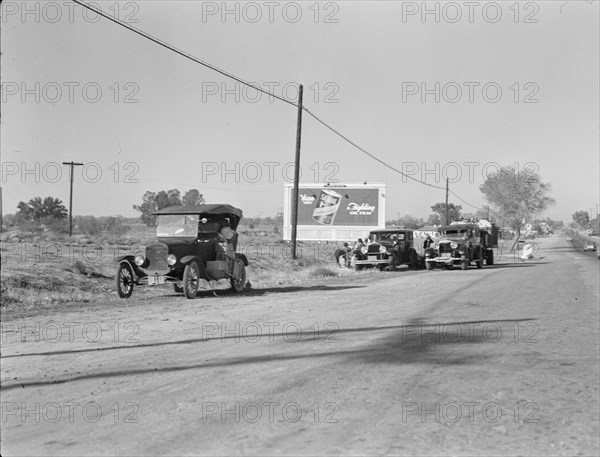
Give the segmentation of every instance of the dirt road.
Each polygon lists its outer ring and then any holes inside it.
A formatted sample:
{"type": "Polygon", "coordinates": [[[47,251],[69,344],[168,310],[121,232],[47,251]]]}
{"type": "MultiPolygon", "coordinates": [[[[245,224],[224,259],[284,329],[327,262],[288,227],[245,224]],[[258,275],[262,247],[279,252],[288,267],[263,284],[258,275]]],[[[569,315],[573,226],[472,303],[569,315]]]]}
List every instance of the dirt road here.
{"type": "Polygon", "coordinates": [[[598,455],[599,433],[599,261],[576,250],[563,238],[556,236],[541,240],[535,259],[520,263],[504,256],[497,265],[460,271],[353,273],[319,284],[248,291],[245,295],[222,294],[219,298],[207,293],[191,301],[164,290],[164,296],[87,309],[71,308],[61,313],[2,321],[2,455],[364,455],[598,455]]]}

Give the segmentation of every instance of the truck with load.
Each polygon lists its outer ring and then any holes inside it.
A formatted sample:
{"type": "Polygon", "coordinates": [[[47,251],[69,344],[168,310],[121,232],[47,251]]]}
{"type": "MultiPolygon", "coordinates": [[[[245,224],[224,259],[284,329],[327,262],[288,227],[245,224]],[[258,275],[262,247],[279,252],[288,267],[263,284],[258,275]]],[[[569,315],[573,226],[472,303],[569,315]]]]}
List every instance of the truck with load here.
{"type": "Polygon", "coordinates": [[[478,268],[482,268],[484,262],[488,265],[494,265],[494,253],[493,248],[498,248],[498,238],[499,228],[486,220],[476,220],[469,220],[455,221],[448,225],[438,227],[438,241],[424,251],[426,269],[430,270],[437,266],[450,269],[456,266],[460,266],[462,270],[466,270],[473,262],[478,268]]]}

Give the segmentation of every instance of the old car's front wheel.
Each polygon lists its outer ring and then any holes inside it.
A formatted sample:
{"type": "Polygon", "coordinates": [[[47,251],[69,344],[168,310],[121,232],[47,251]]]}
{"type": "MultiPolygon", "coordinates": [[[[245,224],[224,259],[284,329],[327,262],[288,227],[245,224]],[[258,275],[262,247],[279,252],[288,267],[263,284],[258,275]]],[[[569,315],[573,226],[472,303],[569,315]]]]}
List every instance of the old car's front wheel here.
{"type": "Polygon", "coordinates": [[[126,262],[124,262],[119,264],[116,277],[116,285],[118,296],[121,298],[128,298],[132,295],[134,283],[134,279],[133,272],[131,266],[126,262]]]}
{"type": "Polygon", "coordinates": [[[191,261],[185,268],[183,278],[183,291],[188,299],[191,299],[196,297],[198,291],[200,278],[198,265],[196,261],[191,261]]]}
{"type": "Polygon", "coordinates": [[[241,292],[245,289],[246,277],[246,273],[244,264],[240,259],[236,259],[234,267],[234,273],[238,279],[232,278],[234,277],[230,278],[230,282],[233,290],[236,292],[241,292]]]}
{"type": "Polygon", "coordinates": [[[487,251],[486,264],[489,265],[493,265],[494,263],[494,253],[491,249],[487,251]]]}

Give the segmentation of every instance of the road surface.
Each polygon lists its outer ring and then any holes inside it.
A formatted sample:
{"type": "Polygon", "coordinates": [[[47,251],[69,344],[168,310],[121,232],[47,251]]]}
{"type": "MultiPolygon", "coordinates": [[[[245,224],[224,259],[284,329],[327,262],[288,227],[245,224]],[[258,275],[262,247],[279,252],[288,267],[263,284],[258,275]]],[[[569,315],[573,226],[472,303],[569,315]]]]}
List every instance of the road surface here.
{"type": "Polygon", "coordinates": [[[535,258],[522,263],[506,255],[495,265],[466,271],[364,272],[347,274],[320,284],[247,291],[244,295],[222,294],[218,298],[206,293],[190,301],[165,289],[162,297],[89,308],[69,308],[51,315],[5,318],[2,323],[2,455],[568,455],[599,455],[599,262],[557,235],[539,240],[535,258]]]}

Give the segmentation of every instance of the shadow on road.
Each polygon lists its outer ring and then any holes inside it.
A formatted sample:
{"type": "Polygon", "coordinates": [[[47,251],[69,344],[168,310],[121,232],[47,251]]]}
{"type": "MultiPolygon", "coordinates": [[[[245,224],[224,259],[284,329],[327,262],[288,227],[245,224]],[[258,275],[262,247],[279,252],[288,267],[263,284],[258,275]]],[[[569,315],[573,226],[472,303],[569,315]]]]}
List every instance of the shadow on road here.
{"type": "MultiPolygon", "coordinates": [[[[285,286],[281,287],[255,288],[247,289],[240,293],[234,291],[230,288],[216,289],[214,291],[209,289],[198,291],[196,297],[199,298],[216,296],[223,297],[258,296],[274,293],[285,293],[300,292],[321,291],[325,292],[359,288],[363,288],[367,286],[350,285],[344,286],[313,285],[315,286],[285,286]]],[[[182,297],[182,294],[173,294],[163,295],[166,297],[182,297]]]]}
{"type": "Polygon", "coordinates": [[[548,262],[537,260],[535,258],[519,262],[503,263],[496,263],[493,265],[487,265],[482,268],[485,269],[490,269],[509,268],[533,267],[532,266],[547,264],[548,262]]]}
{"type": "MultiPolygon", "coordinates": [[[[13,389],[63,383],[78,380],[136,375],[154,373],[165,373],[189,370],[313,358],[342,357],[349,361],[359,359],[364,362],[373,363],[398,363],[403,364],[420,363],[449,365],[473,363],[481,360],[482,356],[476,355],[450,355],[444,352],[432,351],[432,348],[450,344],[473,344],[495,342],[502,333],[500,323],[532,322],[538,318],[521,318],[515,319],[451,322],[426,322],[422,319],[414,319],[409,324],[389,326],[322,330],[320,335],[312,329],[266,335],[261,335],[260,338],[276,338],[289,343],[313,342],[320,341],[325,344],[339,342],[337,335],[385,331],[390,333],[378,339],[368,346],[357,349],[341,350],[303,354],[273,354],[223,359],[197,364],[98,372],[41,382],[33,381],[2,384],[2,391],[13,389]]],[[[144,344],[90,349],[9,355],[1,358],[61,355],[78,353],[191,344],[236,339],[240,341],[243,336],[226,334],[221,336],[144,344]]],[[[251,334],[244,338],[252,338],[251,334]]]]}

